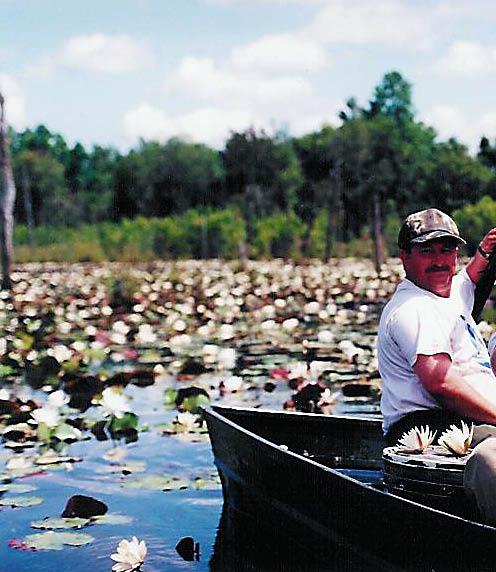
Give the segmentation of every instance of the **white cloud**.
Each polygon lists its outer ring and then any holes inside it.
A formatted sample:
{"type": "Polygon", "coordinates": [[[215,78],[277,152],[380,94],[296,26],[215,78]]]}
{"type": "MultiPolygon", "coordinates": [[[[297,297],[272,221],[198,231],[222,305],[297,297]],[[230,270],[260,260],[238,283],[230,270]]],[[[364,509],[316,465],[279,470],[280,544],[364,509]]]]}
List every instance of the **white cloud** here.
{"type": "Polygon", "coordinates": [[[374,44],[411,46],[418,47],[418,42],[425,43],[429,36],[430,24],[428,18],[422,16],[416,3],[397,0],[329,0],[304,30],[307,37],[325,44],[341,43],[346,44],[374,44]]]}
{"type": "Polygon", "coordinates": [[[153,55],[147,44],[126,35],[107,35],[99,33],[75,36],[67,39],[57,59],[63,65],[70,67],[108,73],[120,73],[142,68],[150,64],[153,55]]]}
{"type": "Polygon", "coordinates": [[[220,148],[228,136],[231,130],[243,130],[256,123],[254,118],[247,112],[213,107],[197,109],[187,113],[168,116],[163,110],[144,104],[126,113],[124,119],[124,128],[129,141],[134,142],[140,138],[147,140],[165,141],[173,136],[179,136],[186,139],[204,143],[220,148]]]}
{"type": "Polygon", "coordinates": [[[435,68],[442,71],[461,76],[471,76],[492,73],[496,73],[496,45],[483,45],[478,43],[458,41],[452,44],[449,49],[447,54],[435,63],[435,68]]]}
{"type": "Polygon", "coordinates": [[[0,74],[0,91],[3,95],[5,100],[5,110],[7,122],[12,126],[18,129],[25,127],[26,120],[25,103],[25,97],[20,84],[13,76],[0,74]]]}
{"type": "Polygon", "coordinates": [[[207,58],[203,59],[188,57],[181,61],[175,74],[166,80],[166,89],[182,92],[189,97],[215,102],[235,103],[237,105],[256,105],[262,107],[273,107],[291,103],[298,99],[312,96],[312,86],[303,78],[299,76],[278,76],[264,77],[254,73],[241,72],[234,69],[222,69],[216,66],[213,60],[207,58]]]}
{"type": "Polygon", "coordinates": [[[420,118],[428,125],[432,125],[438,133],[440,140],[446,140],[453,137],[463,144],[467,145],[472,154],[475,154],[478,150],[481,138],[484,134],[491,138],[496,129],[496,113],[492,112],[479,115],[474,111],[469,114],[454,106],[446,105],[437,105],[432,108],[424,115],[420,118]]]}
{"type": "Polygon", "coordinates": [[[233,65],[245,69],[262,69],[275,70],[290,69],[314,71],[323,68],[326,62],[326,56],[322,47],[313,41],[303,39],[293,34],[283,34],[264,36],[251,43],[232,50],[231,60],[233,65]]]}

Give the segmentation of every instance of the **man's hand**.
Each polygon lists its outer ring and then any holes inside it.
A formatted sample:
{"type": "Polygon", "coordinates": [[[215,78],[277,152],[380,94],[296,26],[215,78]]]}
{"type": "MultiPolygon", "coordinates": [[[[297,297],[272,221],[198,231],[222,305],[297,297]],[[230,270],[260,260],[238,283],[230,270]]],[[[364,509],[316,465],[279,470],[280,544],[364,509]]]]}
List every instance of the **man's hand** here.
{"type": "MultiPolygon", "coordinates": [[[[426,390],[446,407],[457,414],[490,424],[496,424],[496,404],[490,401],[470,385],[464,378],[452,365],[450,355],[443,353],[432,355],[419,354],[413,368],[426,390]]],[[[488,379],[486,383],[490,384],[492,380],[488,379]]]]}
{"type": "Polygon", "coordinates": [[[467,265],[466,270],[472,282],[477,285],[484,273],[489,263],[489,257],[496,247],[496,226],[486,234],[480,243],[477,251],[474,256],[467,265]]]}
{"type": "Polygon", "coordinates": [[[485,253],[489,255],[492,253],[496,245],[496,228],[493,228],[486,234],[480,243],[480,249],[485,253]]]}

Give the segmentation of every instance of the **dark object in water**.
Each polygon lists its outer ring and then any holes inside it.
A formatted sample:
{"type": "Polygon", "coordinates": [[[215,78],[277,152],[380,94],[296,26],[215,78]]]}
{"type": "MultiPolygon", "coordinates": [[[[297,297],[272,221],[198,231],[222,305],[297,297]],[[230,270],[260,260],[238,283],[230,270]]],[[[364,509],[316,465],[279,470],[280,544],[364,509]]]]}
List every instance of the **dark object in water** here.
{"type": "Polygon", "coordinates": [[[312,413],[321,413],[322,411],[320,407],[319,402],[325,389],[323,386],[318,383],[308,383],[299,391],[290,398],[294,406],[297,411],[312,413]]]}
{"type": "Polygon", "coordinates": [[[341,389],[344,397],[356,398],[357,397],[367,398],[378,397],[380,394],[380,389],[376,384],[364,382],[350,382],[342,385],[341,389]]]}
{"type": "Polygon", "coordinates": [[[106,504],[92,497],[81,495],[75,495],[70,497],[62,514],[61,517],[66,518],[78,517],[83,518],[89,518],[102,515],[107,512],[108,508],[106,504]]]}
{"type": "Polygon", "coordinates": [[[188,561],[200,561],[200,546],[198,542],[195,542],[194,537],[183,537],[176,545],[176,550],[183,560],[188,561]]]}
{"type": "Polygon", "coordinates": [[[205,367],[202,363],[191,358],[186,359],[179,372],[179,375],[199,375],[209,370],[205,367]]]}
{"type": "Polygon", "coordinates": [[[473,508],[470,514],[460,505],[454,510],[432,507],[432,495],[420,496],[414,501],[390,492],[384,481],[382,453],[385,445],[379,418],[323,415],[216,406],[204,410],[216,464],[221,478],[225,502],[235,510],[249,516],[256,521],[260,514],[260,506],[266,507],[279,521],[279,534],[312,535],[321,544],[340,538],[359,546],[362,551],[396,564],[406,570],[467,571],[493,570],[496,554],[496,527],[483,524],[473,508]]]}
{"type": "Polygon", "coordinates": [[[199,395],[203,395],[210,399],[210,397],[208,393],[205,389],[194,386],[188,387],[179,389],[175,401],[176,408],[180,408],[184,400],[191,397],[195,397],[199,395]]]}

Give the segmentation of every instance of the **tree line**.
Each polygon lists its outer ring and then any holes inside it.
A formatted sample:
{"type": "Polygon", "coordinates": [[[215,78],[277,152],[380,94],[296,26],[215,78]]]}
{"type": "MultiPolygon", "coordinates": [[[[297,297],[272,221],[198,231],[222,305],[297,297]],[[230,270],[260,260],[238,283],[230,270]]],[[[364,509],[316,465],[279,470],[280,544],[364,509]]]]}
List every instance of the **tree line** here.
{"type": "Polygon", "coordinates": [[[449,213],[480,200],[486,195],[496,200],[496,142],[482,136],[477,157],[472,157],[466,147],[455,139],[439,141],[434,129],[416,119],[412,98],[412,85],[397,71],[386,74],[375,88],[367,105],[361,107],[354,98],[349,99],[340,114],[341,124],[337,127],[326,126],[300,137],[290,137],[283,131],[272,134],[251,128],[241,132],[232,132],[221,151],[174,137],[164,143],[143,141],[125,154],[112,147],[95,146],[87,150],[80,142],[70,147],[60,134],[53,133],[45,126],[10,133],[13,169],[17,190],[15,218],[26,225],[33,238],[35,227],[47,225],[77,226],[140,217],[158,218],[181,215],[191,209],[210,211],[228,207],[241,214],[246,229],[245,246],[247,256],[255,239],[256,223],[262,218],[281,213],[296,217],[305,224],[300,246],[304,256],[311,252],[312,231],[319,215],[325,209],[327,219],[325,237],[327,257],[335,241],[346,242],[367,233],[374,239],[377,264],[384,255],[384,232],[389,220],[398,220],[410,212],[433,205],[449,213]]]}

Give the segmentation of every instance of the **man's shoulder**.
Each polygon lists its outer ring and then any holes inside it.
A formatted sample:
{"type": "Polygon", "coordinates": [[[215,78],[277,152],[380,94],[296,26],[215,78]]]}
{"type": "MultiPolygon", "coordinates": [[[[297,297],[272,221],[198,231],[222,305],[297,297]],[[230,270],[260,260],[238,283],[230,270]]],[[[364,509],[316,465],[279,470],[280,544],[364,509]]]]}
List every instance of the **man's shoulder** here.
{"type": "Polygon", "coordinates": [[[400,284],[390,300],[384,308],[383,315],[387,316],[408,314],[419,309],[428,308],[431,304],[431,299],[424,290],[415,286],[410,282],[406,280],[400,284]]]}

